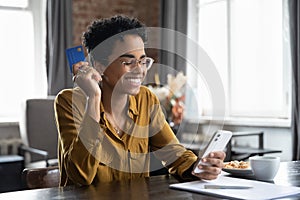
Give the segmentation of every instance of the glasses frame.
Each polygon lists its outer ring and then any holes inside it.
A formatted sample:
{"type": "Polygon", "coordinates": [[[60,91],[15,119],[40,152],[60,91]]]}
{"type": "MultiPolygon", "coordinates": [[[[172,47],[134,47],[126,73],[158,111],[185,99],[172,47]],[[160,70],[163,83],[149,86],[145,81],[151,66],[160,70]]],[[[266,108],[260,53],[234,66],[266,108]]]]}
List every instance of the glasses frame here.
{"type": "MultiPolygon", "coordinates": [[[[148,59],[150,62],[149,66],[147,67],[145,67],[147,71],[151,68],[154,62],[154,59],[150,57],[146,57],[139,59],[135,59],[135,58],[130,61],[132,62],[121,61],[122,66],[126,68],[129,68],[129,72],[130,72],[136,69],[138,65],[139,66],[144,66],[141,62],[148,59]]],[[[145,65],[147,65],[146,63],[145,65]]]]}

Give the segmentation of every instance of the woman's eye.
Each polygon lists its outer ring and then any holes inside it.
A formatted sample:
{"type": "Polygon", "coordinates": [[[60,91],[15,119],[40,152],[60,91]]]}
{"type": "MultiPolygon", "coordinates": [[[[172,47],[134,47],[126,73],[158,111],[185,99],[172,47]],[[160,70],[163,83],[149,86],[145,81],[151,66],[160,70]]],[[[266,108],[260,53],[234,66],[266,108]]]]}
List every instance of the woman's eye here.
{"type": "Polygon", "coordinates": [[[124,65],[132,65],[133,61],[127,61],[129,62],[124,61],[124,63],[123,61],[124,65]]]}

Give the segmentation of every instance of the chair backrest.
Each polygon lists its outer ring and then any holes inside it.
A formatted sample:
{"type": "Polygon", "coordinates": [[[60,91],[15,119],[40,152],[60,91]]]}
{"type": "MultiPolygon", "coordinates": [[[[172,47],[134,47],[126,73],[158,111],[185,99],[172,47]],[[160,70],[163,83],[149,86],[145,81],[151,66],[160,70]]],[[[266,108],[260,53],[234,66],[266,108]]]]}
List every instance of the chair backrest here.
{"type": "MultiPolygon", "coordinates": [[[[22,122],[20,123],[21,137],[24,143],[25,144],[31,147],[47,151],[50,159],[57,158],[57,143],[58,135],[56,126],[55,122],[54,109],[54,97],[51,97],[43,99],[30,99],[26,100],[25,106],[23,110],[24,110],[24,114],[22,122]]],[[[39,157],[35,157],[33,154],[31,157],[31,161],[36,161],[42,159],[39,157]]]]}
{"type": "Polygon", "coordinates": [[[60,178],[60,174],[58,166],[50,166],[52,167],[40,168],[25,168],[22,173],[22,180],[26,189],[49,188],[50,187],[58,187],[59,185],[60,178]]]}

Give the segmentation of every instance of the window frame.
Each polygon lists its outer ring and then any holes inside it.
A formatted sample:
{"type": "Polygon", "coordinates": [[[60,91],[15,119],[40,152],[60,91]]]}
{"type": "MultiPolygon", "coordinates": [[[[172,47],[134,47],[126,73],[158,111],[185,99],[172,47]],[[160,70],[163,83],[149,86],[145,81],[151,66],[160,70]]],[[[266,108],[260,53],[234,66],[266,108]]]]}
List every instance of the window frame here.
{"type": "MultiPolygon", "coordinates": [[[[24,98],[47,98],[47,84],[46,61],[46,0],[28,0],[28,4],[26,7],[8,6],[0,5],[0,10],[17,11],[24,11],[32,13],[33,25],[34,42],[33,47],[34,57],[32,61],[34,66],[33,65],[34,81],[34,88],[31,89],[35,92],[30,95],[24,98]]],[[[16,116],[12,116],[9,114],[1,113],[0,120],[0,125],[5,125],[14,124],[18,123],[21,118],[23,117],[21,112],[16,116]]],[[[19,111],[23,110],[22,109],[22,102],[25,102],[25,99],[22,99],[21,105],[15,107],[19,107],[19,111]]]]}
{"type": "MultiPolygon", "coordinates": [[[[213,2],[221,1],[225,1],[227,4],[227,46],[228,50],[227,54],[228,64],[228,71],[227,78],[228,89],[227,87],[228,95],[226,98],[226,114],[223,120],[219,119],[225,123],[223,124],[234,125],[269,126],[290,127],[291,121],[291,66],[289,56],[290,48],[285,46],[282,48],[287,48],[283,54],[283,58],[288,67],[282,66],[283,72],[283,94],[282,98],[284,98],[285,104],[282,105],[286,116],[272,116],[268,117],[256,116],[245,116],[233,115],[231,111],[232,111],[230,106],[231,102],[232,94],[231,80],[232,72],[231,59],[232,55],[231,46],[231,24],[230,19],[231,15],[230,10],[230,0],[217,0],[213,2]]],[[[188,4],[188,37],[195,41],[198,41],[198,28],[197,26],[199,22],[197,18],[199,10],[199,0],[191,0],[188,4]]],[[[188,120],[191,121],[199,121],[205,123],[212,120],[211,116],[203,114],[199,118],[195,117],[189,117],[188,120]]],[[[194,74],[191,74],[187,69],[187,76],[193,76],[192,79],[195,79],[194,74]]],[[[282,0],[283,4],[283,7],[287,6],[287,0],[282,0]]],[[[197,87],[194,80],[191,84],[191,87],[197,87]]],[[[197,64],[201,63],[198,59],[197,64]]],[[[188,112],[187,116],[191,116],[188,112]]],[[[287,17],[286,13],[284,17],[287,17]]],[[[284,9],[287,11],[287,8],[284,9]]]]}

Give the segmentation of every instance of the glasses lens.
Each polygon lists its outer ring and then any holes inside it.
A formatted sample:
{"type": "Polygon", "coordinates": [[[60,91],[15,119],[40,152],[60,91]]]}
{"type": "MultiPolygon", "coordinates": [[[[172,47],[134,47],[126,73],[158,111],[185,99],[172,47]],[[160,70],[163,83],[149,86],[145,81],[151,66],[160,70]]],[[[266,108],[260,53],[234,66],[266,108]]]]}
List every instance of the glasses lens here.
{"type": "Polygon", "coordinates": [[[147,69],[148,71],[150,69],[152,65],[154,60],[152,58],[146,57],[144,61],[145,65],[145,66],[147,69]]]}
{"type": "Polygon", "coordinates": [[[126,61],[122,62],[122,64],[130,69],[130,71],[134,70],[137,66],[137,64],[147,69],[148,70],[150,69],[154,61],[153,59],[149,57],[146,57],[140,60],[136,60],[136,59],[130,61],[126,61]]]}

